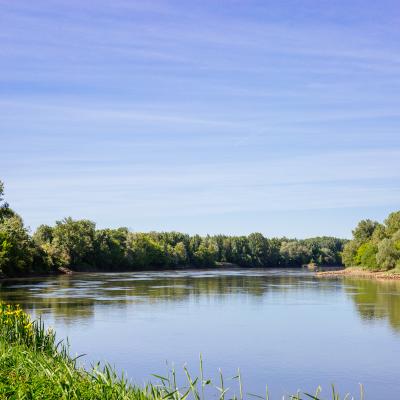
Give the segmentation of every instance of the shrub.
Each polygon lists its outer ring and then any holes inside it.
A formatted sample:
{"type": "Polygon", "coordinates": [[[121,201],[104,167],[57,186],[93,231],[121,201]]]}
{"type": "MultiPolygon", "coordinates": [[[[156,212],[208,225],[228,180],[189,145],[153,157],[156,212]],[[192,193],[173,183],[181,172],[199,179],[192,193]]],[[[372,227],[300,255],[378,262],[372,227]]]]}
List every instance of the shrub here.
{"type": "Polygon", "coordinates": [[[367,242],[360,246],[357,251],[355,259],[356,263],[364,268],[370,269],[371,270],[375,270],[379,269],[378,266],[376,258],[376,255],[378,251],[378,247],[370,242],[367,242]]]}

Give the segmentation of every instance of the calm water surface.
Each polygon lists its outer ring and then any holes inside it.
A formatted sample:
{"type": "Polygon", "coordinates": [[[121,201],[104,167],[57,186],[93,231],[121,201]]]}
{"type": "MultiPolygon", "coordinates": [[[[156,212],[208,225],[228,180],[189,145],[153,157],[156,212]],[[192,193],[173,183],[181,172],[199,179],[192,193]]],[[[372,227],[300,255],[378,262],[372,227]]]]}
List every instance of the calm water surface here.
{"type": "MultiPolygon", "coordinates": [[[[34,316],[42,315],[47,326],[54,326],[60,337],[68,337],[73,353],[85,353],[85,364],[99,360],[107,360],[139,383],[147,381],[152,373],[165,373],[167,361],[179,368],[186,362],[190,370],[197,372],[199,354],[204,355],[206,374],[213,378],[220,367],[227,378],[235,374],[239,366],[242,373],[246,392],[264,394],[266,382],[274,398],[298,390],[314,390],[320,383],[327,393],[332,382],[343,392],[358,393],[358,382],[364,383],[367,399],[400,398],[400,282],[383,282],[345,278],[321,279],[308,272],[299,270],[201,270],[107,274],[101,273],[54,277],[2,283],[0,297],[3,301],[19,303],[34,316]]],[[[234,381],[226,384],[234,387],[234,381]]]]}

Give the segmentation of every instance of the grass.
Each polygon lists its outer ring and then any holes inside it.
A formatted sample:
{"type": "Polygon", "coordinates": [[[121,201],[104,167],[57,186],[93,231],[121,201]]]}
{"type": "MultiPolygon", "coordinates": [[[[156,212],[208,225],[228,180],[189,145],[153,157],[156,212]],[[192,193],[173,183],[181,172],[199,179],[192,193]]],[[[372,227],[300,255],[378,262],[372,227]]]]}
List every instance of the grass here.
{"type": "MultiPolygon", "coordinates": [[[[88,370],[79,367],[76,360],[69,355],[67,347],[61,343],[56,343],[54,331],[45,329],[41,321],[31,321],[30,316],[18,307],[0,303],[0,399],[26,400],[30,399],[113,400],[161,400],[165,399],[180,400],[204,400],[210,398],[222,400],[242,400],[246,398],[259,398],[269,400],[268,388],[264,396],[244,394],[240,372],[228,382],[235,382],[237,394],[233,393],[220,372],[219,382],[215,383],[204,377],[203,363],[200,356],[200,369],[198,377],[192,377],[185,366],[186,383],[184,387],[178,387],[175,369],[170,370],[166,376],[154,375],[160,384],[150,383],[144,386],[138,386],[129,382],[124,375],[118,375],[110,365],[101,366],[97,363],[88,370]]],[[[293,400],[324,400],[320,395],[322,389],[318,388],[315,394],[298,393],[285,398],[293,400]]],[[[351,396],[340,397],[332,386],[331,400],[352,400],[351,396]]],[[[363,399],[362,387],[359,399],[363,399]]]]}

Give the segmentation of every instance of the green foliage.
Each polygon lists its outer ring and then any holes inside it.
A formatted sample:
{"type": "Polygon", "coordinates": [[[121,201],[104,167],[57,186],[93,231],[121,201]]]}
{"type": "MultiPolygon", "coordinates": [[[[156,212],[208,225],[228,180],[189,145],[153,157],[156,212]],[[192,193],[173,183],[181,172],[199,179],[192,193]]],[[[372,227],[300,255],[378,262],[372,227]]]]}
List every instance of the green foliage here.
{"type": "Polygon", "coordinates": [[[42,251],[34,245],[34,243],[23,224],[22,220],[19,216],[15,215],[11,217],[4,219],[0,226],[0,271],[7,275],[16,275],[27,274],[33,272],[43,272],[49,270],[44,260],[44,255],[42,251]]]}
{"type": "Polygon", "coordinates": [[[175,264],[178,265],[185,265],[187,264],[188,260],[187,250],[184,243],[182,242],[178,242],[174,247],[175,264]]]}
{"type": "MultiPolygon", "coordinates": [[[[247,236],[226,236],[220,235],[202,237],[198,235],[190,236],[176,232],[148,233],[138,233],[130,232],[125,228],[95,230],[95,223],[85,220],[76,221],[67,217],[53,227],[41,225],[34,234],[32,241],[26,231],[24,240],[19,236],[19,244],[25,249],[27,240],[31,242],[36,252],[41,255],[41,263],[49,270],[54,270],[60,267],[67,267],[76,270],[98,269],[107,271],[130,270],[140,268],[164,268],[178,266],[211,267],[217,262],[233,263],[243,267],[273,267],[300,266],[312,261],[321,265],[337,265],[341,263],[340,253],[345,241],[334,238],[317,238],[304,240],[268,239],[258,232],[247,236]]],[[[0,247],[0,260],[5,260],[9,252],[9,240],[1,239],[4,247],[0,247]]],[[[26,256],[31,253],[23,251],[19,254],[26,256]]],[[[11,270],[6,271],[11,274],[11,270]]]]}
{"type": "Polygon", "coordinates": [[[55,226],[41,225],[31,237],[24,226],[21,218],[13,212],[3,200],[4,185],[0,182],[0,225],[0,272],[8,276],[32,273],[55,271],[63,266],[75,270],[101,270],[108,271],[131,270],[139,268],[169,268],[178,266],[211,267],[217,262],[230,263],[243,267],[274,267],[297,266],[311,262],[323,265],[341,264],[341,252],[346,241],[329,237],[320,237],[303,240],[274,238],[268,239],[260,233],[253,233],[247,236],[233,236],[219,235],[211,236],[189,235],[178,232],[159,232],[139,233],[129,232],[127,228],[97,230],[94,222],[87,220],[75,220],[70,217],[56,222],[55,226]]]}
{"type": "Polygon", "coordinates": [[[388,237],[392,236],[393,235],[398,231],[400,230],[400,211],[399,211],[389,214],[388,218],[384,221],[386,226],[386,232],[388,237]]]}
{"type": "Polygon", "coordinates": [[[60,259],[63,265],[72,267],[76,267],[93,264],[94,260],[95,234],[95,224],[88,220],[78,220],[76,221],[69,217],[61,221],[57,221],[53,233],[52,245],[57,249],[57,255],[60,259]]]}
{"type": "Polygon", "coordinates": [[[378,245],[378,252],[376,258],[381,270],[389,270],[394,268],[400,264],[400,250],[397,248],[395,239],[384,238],[378,245]]]}
{"type": "MultiPolygon", "coordinates": [[[[51,355],[55,355],[58,354],[55,335],[54,331],[50,330],[45,330],[41,321],[31,321],[30,316],[26,313],[17,305],[7,305],[0,301],[0,338],[9,344],[18,344],[25,345],[36,351],[44,352],[51,355]]],[[[66,353],[64,351],[60,353],[66,353]]]]}
{"type": "Polygon", "coordinates": [[[400,267],[400,210],[390,214],[383,224],[369,220],[361,221],[353,232],[353,240],[347,243],[344,247],[342,256],[345,266],[350,266],[357,265],[370,270],[389,270],[400,267]]]}
{"type": "Polygon", "coordinates": [[[54,330],[46,330],[40,321],[31,321],[29,316],[17,306],[16,307],[0,303],[0,398],[31,399],[107,399],[111,400],[128,399],[162,399],[166,393],[154,387],[154,392],[150,392],[150,386],[142,389],[129,384],[123,376],[119,377],[114,370],[107,365],[101,369],[98,365],[88,371],[77,367],[75,360],[68,355],[67,348],[56,343],[54,330]]]}
{"type": "Polygon", "coordinates": [[[282,257],[286,262],[290,266],[301,265],[305,264],[310,260],[311,262],[311,258],[312,252],[311,254],[310,248],[303,243],[299,241],[295,241],[291,240],[292,241],[284,241],[281,246],[280,253],[282,257]]]}
{"type": "Polygon", "coordinates": [[[377,270],[378,266],[376,257],[378,250],[377,246],[370,242],[366,242],[368,243],[364,243],[358,248],[354,259],[357,265],[360,265],[368,269],[377,270]]]}
{"type": "Polygon", "coordinates": [[[253,233],[248,236],[248,244],[250,251],[252,259],[252,264],[255,266],[264,266],[268,265],[269,261],[269,249],[268,242],[261,233],[253,233]]]}
{"type": "Polygon", "coordinates": [[[371,238],[372,242],[376,245],[386,237],[386,230],[385,225],[381,224],[376,225],[376,226],[371,238]]]}
{"type": "Polygon", "coordinates": [[[129,264],[138,267],[153,267],[168,266],[168,258],[162,245],[154,240],[152,237],[143,233],[129,233],[127,237],[127,253],[129,261],[129,264]]]}
{"type": "Polygon", "coordinates": [[[99,268],[109,270],[120,270],[128,267],[126,256],[126,245],[128,233],[128,228],[120,228],[115,230],[111,229],[96,230],[95,234],[94,255],[94,264],[99,268]]]}
{"type": "Polygon", "coordinates": [[[211,267],[215,265],[217,250],[215,246],[214,247],[212,243],[201,243],[193,255],[193,259],[194,265],[201,267],[211,267]]]}
{"type": "Polygon", "coordinates": [[[4,185],[2,181],[0,181],[0,223],[1,223],[7,218],[9,218],[16,215],[9,207],[8,203],[4,201],[4,185]]]}
{"type": "Polygon", "coordinates": [[[75,221],[68,218],[56,223],[56,227],[40,226],[33,236],[36,243],[48,258],[47,262],[54,267],[65,266],[74,269],[85,267],[106,270],[131,270],[137,268],[164,268],[178,266],[211,267],[217,262],[228,262],[244,267],[269,267],[298,266],[314,261],[321,265],[337,265],[341,263],[340,253],[345,242],[339,239],[326,237],[302,240],[274,239],[265,238],[261,233],[254,233],[247,236],[231,236],[219,235],[202,237],[198,235],[191,236],[177,232],[161,232],[139,233],[129,232],[126,228],[95,230],[94,223],[85,220],[75,221]]]}
{"type": "Polygon", "coordinates": [[[373,235],[374,231],[379,224],[378,222],[367,219],[368,220],[363,220],[359,222],[356,228],[352,231],[354,240],[358,241],[359,243],[363,243],[371,239],[372,235],[373,235]]]}
{"type": "Polygon", "coordinates": [[[32,239],[20,216],[14,212],[4,200],[4,185],[0,180],[0,275],[24,275],[32,273],[50,272],[50,266],[46,261],[46,254],[32,239]]]}
{"type": "Polygon", "coordinates": [[[353,240],[346,243],[343,249],[342,255],[342,259],[345,266],[348,267],[355,265],[355,258],[357,253],[358,247],[358,245],[356,241],[353,240]]]}

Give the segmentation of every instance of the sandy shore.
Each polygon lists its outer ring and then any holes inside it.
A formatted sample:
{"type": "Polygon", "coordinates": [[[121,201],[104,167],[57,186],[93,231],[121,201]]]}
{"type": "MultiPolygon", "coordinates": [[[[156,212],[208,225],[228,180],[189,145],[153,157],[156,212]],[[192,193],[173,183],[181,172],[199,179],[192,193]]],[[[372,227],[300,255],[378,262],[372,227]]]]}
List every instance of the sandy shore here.
{"type": "Polygon", "coordinates": [[[318,277],[344,277],[346,276],[364,278],[370,278],[382,280],[400,280],[400,272],[384,271],[378,271],[376,272],[372,271],[368,271],[354,267],[350,268],[342,269],[343,270],[329,271],[317,272],[316,275],[318,277]]]}

